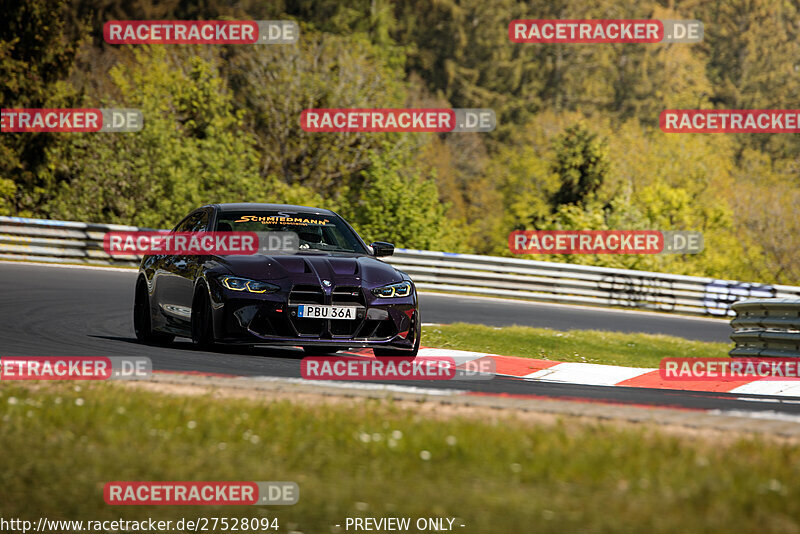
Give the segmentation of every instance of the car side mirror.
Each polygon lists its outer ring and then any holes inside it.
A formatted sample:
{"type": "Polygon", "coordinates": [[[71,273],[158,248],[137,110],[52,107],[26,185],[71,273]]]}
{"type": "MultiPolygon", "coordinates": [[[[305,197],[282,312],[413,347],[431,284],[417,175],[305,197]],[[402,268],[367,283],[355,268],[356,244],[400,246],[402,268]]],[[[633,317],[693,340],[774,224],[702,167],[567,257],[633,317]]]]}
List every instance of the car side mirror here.
{"type": "Polygon", "coordinates": [[[373,251],[375,257],[390,256],[394,253],[394,245],[390,243],[384,242],[373,242],[370,246],[372,247],[373,251]]]}

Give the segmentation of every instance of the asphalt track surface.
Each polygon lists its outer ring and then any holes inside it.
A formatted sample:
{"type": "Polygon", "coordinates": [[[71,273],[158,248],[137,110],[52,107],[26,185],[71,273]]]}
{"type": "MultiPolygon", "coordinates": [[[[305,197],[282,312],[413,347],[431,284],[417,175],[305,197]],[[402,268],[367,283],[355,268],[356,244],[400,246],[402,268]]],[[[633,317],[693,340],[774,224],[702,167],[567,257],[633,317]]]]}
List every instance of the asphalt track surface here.
{"type": "MultiPolygon", "coordinates": [[[[0,263],[0,356],[145,356],[151,359],[155,370],[191,371],[242,376],[300,377],[301,350],[269,347],[229,347],[216,352],[195,351],[188,340],[179,339],[167,348],[139,345],[134,336],[131,316],[135,272],[34,265],[19,263],[0,263]]],[[[594,328],[623,331],[660,331],[697,339],[702,331],[714,331],[715,322],[647,314],[637,317],[632,313],[619,314],[605,310],[532,305],[491,299],[476,299],[426,294],[420,301],[424,322],[468,321],[494,325],[523,324],[556,328],[594,328]]],[[[551,398],[709,410],[738,410],[752,412],[777,412],[800,415],[800,400],[752,395],[675,391],[654,389],[579,385],[497,377],[486,381],[400,381],[398,385],[428,388],[445,388],[492,394],[526,395],[551,398]]]]}
{"type": "Polygon", "coordinates": [[[568,305],[539,303],[491,298],[425,293],[419,296],[423,322],[445,323],[462,322],[495,326],[519,325],[548,328],[565,331],[570,330],[599,330],[632,333],[664,334],[693,340],[730,343],[731,328],[729,321],[719,319],[686,317],[664,314],[568,305]]]}

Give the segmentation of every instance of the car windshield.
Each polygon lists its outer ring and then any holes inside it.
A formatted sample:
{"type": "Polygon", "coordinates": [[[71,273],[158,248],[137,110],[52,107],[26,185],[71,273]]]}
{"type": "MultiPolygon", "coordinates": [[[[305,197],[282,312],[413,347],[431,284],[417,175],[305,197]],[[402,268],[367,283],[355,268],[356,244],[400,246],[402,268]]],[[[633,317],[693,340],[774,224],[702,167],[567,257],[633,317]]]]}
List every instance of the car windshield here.
{"type": "Polygon", "coordinates": [[[340,217],[333,215],[316,214],[282,210],[278,211],[220,211],[216,225],[216,231],[287,232],[294,232],[298,234],[300,251],[312,251],[368,253],[357,236],[340,217]]]}

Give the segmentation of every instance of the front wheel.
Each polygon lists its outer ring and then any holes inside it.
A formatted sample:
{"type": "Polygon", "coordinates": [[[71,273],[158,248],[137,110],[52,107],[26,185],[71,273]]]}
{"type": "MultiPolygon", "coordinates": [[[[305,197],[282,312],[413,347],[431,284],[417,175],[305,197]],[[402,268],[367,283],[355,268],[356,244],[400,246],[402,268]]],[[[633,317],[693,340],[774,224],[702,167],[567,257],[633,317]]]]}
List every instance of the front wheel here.
{"type": "Polygon", "coordinates": [[[202,285],[196,290],[192,305],[191,318],[191,333],[192,341],[195,347],[200,350],[213,350],[215,346],[215,339],[213,329],[213,318],[210,300],[206,291],[202,285]]]}
{"type": "Polygon", "coordinates": [[[174,339],[174,335],[157,332],[153,331],[151,319],[149,298],[145,280],[141,277],[137,283],[135,291],[134,310],[134,328],[136,337],[139,342],[150,345],[165,345],[171,343],[174,339]]]}
{"type": "Polygon", "coordinates": [[[376,357],[409,357],[413,358],[417,356],[420,347],[421,329],[421,324],[418,318],[420,312],[415,312],[411,319],[412,323],[409,329],[413,338],[413,348],[409,349],[401,349],[381,347],[377,347],[373,349],[373,352],[376,357]]]}

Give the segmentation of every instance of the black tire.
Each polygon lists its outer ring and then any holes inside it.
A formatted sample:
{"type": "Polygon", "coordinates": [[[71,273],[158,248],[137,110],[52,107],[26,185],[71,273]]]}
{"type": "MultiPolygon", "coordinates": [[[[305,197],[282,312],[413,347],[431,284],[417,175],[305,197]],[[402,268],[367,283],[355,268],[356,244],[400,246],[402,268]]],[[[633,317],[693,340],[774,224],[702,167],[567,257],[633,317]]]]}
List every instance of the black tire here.
{"type": "Polygon", "coordinates": [[[339,349],[335,347],[317,346],[304,346],[302,347],[306,355],[312,356],[333,355],[337,353],[339,349]]]}
{"type": "Polygon", "coordinates": [[[412,349],[401,349],[381,347],[377,347],[373,349],[373,352],[376,357],[408,357],[413,358],[417,356],[420,347],[421,329],[421,323],[418,318],[419,312],[417,311],[412,318],[412,324],[410,328],[414,336],[412,349]]]}
{"type": "Polygon", "coordinates": [[[134,306],[134,328],[136,337],[139,342],[150,345],[166,345],[172,342],[176,336],[172,335],[153,331],[150,310],[149,298],[145,281],[143,278],[139,278],[136,284],[134,306]]]}
{"type": "Polygon", "coordinates": [[[213,330],[213,321],[210,300],[204,286],[200,285],[195,292],[192,305],[191,318],[191,333],[192,341],[196,349],[203,350],[214,350],[216,343],[213,330]]]}

